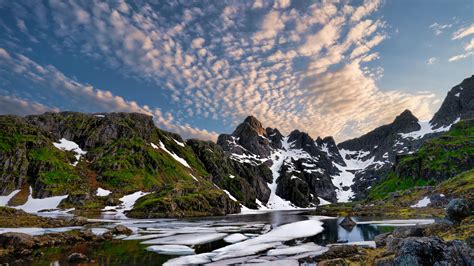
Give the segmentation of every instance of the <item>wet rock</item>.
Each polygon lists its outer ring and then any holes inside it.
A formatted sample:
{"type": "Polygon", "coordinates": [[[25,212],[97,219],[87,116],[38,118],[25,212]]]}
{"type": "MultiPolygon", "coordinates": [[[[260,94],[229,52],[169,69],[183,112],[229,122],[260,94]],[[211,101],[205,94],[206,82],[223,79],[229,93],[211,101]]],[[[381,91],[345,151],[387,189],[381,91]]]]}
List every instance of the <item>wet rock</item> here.
{"type": "Polygon", "coordinates": [[[71,263],[81,263],[88,262],[89,260],[89,258],[85,255],[81,253],[72,253],[72,254],[68,256],[67,260],[71,263]]]}
{"type": "Polygon", "coordinates": [[[91,229],[87,229],[85,230],[84,230],[82,234],[84,238],[84,239],[89,240],[91,240],[95,238],[96,236],[92,231],[91,229]]]}
{"type": "Polygon", "coordinates": [[[106,233],[102,234],[102,237],[106,240],[111,240],[113,239],[113,235],[112,232],[108,231],[109,232],[104,232],[106,233]]]}
{"type": "Polygon", "coordinates": [[[340,225],[345,229],[349,231],[351,231],[356,224],[349,216],[347,216],[338,224],[340,225]]]}
{"type": "Polygon", "coordinates": [[[446,242],[437,237],[409,237],[400,241],[395,253],[394,264],[397,265],[472,265],[472,257],[474,253],[472,249],[468,247],[466,243],[462,241],[456,241],[446,242]]]}
{"type": "Polygon", "coordinates": [[[338,258],[334,259],[325,260],[318,262],[317,266],[345,266],[349,265],[344,259],[340,258],[338,258]]]}
{"type": "Polygon", "coordinates": [[[446,210],[446,217],[450,220],[457,223],[461,222],[462,220],[470,215],[470,211],[469,202],[463,199],[454,199],[449,202],[449,203],[446,210]]]}
{"type": "Polygon", "coordinates": [[[23,233],[7,232],[9,233],[6,233],[0,234],[0,246],[3,248],[9,248],[14,247],[20,249],[32,249],[36,244],[35,238],[33,236],[23,233]]]}
{"type": "Polygon", "coordinates": [[[78,226],[82,226],[88,223],[88,219],[84,217],[78,216],[73,217],[71,220],[70,219],[72,225],[78,226]]]}
{"type": "Polygon", "coordinates": [[[386,245],[386,240],[389,235],[391,235],[391,233],[383,233],[381,234],[380,234],[376,236],[375,236],[374,240],[377,248],[380,247],[382,247],[386,245]]]}
{"type": "Polygon", "coordinates": [[[119,225],[115,226],[112,230],[113,235],[114,234],[118,234],[129,235],[133,233],[133,231],[127,227],[123,225],[119,225]]]}
{"type": "Polygon", "coordinates": [[[398,238],[415,237],[419,237],[423,236],[423,228],[420,226],[410,226],[408,227],[399,227],[394,230],[392,234],[393,236],[398,238]]]}

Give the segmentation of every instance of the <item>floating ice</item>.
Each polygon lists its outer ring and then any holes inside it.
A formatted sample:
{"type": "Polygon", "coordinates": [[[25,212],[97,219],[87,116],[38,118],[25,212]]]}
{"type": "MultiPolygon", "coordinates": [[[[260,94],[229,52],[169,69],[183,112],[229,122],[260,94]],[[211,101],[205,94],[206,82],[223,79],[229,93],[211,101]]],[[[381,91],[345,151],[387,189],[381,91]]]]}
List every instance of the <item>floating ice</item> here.
{"type": "Polygon", "coordinates": [[[224,238],[224,241],[228,243],[235,243],[243,241],[248,239],[249,238],[240,233],[234,233],[236,234],[232,234],[224,238]]]}
{"type": "Polygon", "coordinates": [[[357,224],[370,224],[382,226],[410,226],[414,225],[431,224],[435,222],[434,219],[409,219],[405,220],[390,220],[370,221],[356,221],[357,224]]]}
{"type": "Polygon", "coordinates": [[[287,255],[285,256],[303,253],[311,251],[319,251],[324,252],[328,250],[328,248],[317,245],[314,243],[306,243],[298,246],[294,246],[290,247],[286,246],[275,249],[269,250],[267,253],[268,256],[278,256],[287,255]]]}
{"type": "Polygon", "coordinates": [[[172,236],[155,239],[149,240],[140,243],[143,244],[153,244],[174,245],[197,245],[204,244],[216,241],[224,238],[228,234],[222,233],[198,233],[196,234],[180,234],[172,236]]]}
{"type": "Polygon", "coordinates": [[[146,247],[148,251],[152,251],[158,253],[158,254],[173,255],[186,255],[195,254],[194,249],[191,248],[187,246],[181,245],[153,245],[153,246],[146,247]]]}
{"type": "Polygon", "coordinates": [[[376,248],[375,241],[357,241],[355,242],[339,243],[327,245],[329,246],[346,245],[352,245],[363,246],[376,248]]]}
{"type": "Polygon", "coordinates": [[[67,227],[49,228],[31,227],[11,228],[0,228],[0,234],[8,232],[19,233],[23,233],[31,235],[42,235],[47,233],[68,232],[66,231],[78,230],[82,228],[83,227],[77,226],[70,226],[72,227],[67,227]]]}

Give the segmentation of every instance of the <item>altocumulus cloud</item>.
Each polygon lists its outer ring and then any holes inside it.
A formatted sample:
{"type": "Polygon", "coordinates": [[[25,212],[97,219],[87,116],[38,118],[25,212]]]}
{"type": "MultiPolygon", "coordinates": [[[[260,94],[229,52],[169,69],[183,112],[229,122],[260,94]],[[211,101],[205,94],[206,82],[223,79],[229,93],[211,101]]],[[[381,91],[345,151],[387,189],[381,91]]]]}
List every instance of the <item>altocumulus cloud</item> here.
{"type": "Polygon", "coordinates": [[[51,65],[41,66],[19,50],[12,51],[17,44],[12,37],[10,48],[4,46],[1,67],[10,75],[22,75],[35,84],[41,84],[57,95],[66,92],[69,96],[63,97],[72,103],[85,99],[89,109],[108,111],[136,111],[154,115],[158,125],[190,137],[214,139],[217,133],[203,129],[193,122],[195,118],[205,118],[227,125],[234,125],[250,114],[257,116],[268,126],[277,127],[286,133],[295,128],[309,132],[313,136],[333,135],[340,140],[354,136],[391,120],[404,109],[410,109],[421,118],[428,118],[432,113],[432,105],[438,101],[433,94],[381,90],[374,82],[381,68],[370,69],[367,64],[380,57],[373,49],[388,37],[384,31],[387,24],[376,16],[382,2],[375,0],[365,0],[359,6],[329,1],[313,2],[293,1],[216,1],[199,3],[168,1],[152,4],[118,1],[111,3],[96,1],[51,1],[47,3],[37,2],[12,3],[2,8],[10,8],[22,26],[35,28],[27,30],[40,42],[50,43],[50,37],[55,36],[54,48],[61,52],[73,52],[91,60],[101,60],[109,68],[126,77],[132,76],[155,85],[163,96],[170,100],[170,106],[163,110],[160,106],[151,107],[73,80],[51,65]]]}

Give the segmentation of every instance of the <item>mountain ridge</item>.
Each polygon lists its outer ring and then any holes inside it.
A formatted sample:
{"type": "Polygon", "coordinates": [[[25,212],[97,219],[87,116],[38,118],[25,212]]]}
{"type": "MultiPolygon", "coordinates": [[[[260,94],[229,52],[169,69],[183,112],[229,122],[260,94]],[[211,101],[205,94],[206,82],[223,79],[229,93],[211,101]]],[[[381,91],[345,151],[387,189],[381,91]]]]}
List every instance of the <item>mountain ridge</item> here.
{"type": "Polygon", "coordinates": [[[156,127],[151,116],[135,113],[103,113],[87,114],[75,112],[48,113],[23,117],[11,116],[0,116],[0,123],[3,129],[0,138],[0,160],[4,162],[0,173],[3,184],[1,194],[6,195],[18,190],[29,190],[23,194],[41,198],[59,195],[68,195],[62,202],[62,206],[110,209],[129,193],[144,191],[143,196],[137,200],[135,208],[128,210],[133,217],[199,216],[233,213],[245,208],[258,209],[280,209],[313,207],[323,203],[365,198],[369,190],[391,171],[396,161],[402,156],[414,153],[428,140],[439,136],[459,120],[463,121],[472,117],[474,108],[474,75],[451,89],[442,105],[430,122],[420,121],[408,110],[404,111],[389,124],[381,126],[357,138],[344,141],[337,144],[331,136],[313,138],[307,133],[296,129],[285,136],[278,129],[267,127],[254,116],[249,116],[230,134],[220,134],[216,143],[194,139],[184,140],[177,134],[165,131],[156,127]],[[103,198],[95,194],[94,190],[99,188],[110,190],[112,195],[103,198]],[[78,146],[69,150],[64,148],[64,143],[78,146]],[[195,196],[199,201],[192,200],[195,196]]]}

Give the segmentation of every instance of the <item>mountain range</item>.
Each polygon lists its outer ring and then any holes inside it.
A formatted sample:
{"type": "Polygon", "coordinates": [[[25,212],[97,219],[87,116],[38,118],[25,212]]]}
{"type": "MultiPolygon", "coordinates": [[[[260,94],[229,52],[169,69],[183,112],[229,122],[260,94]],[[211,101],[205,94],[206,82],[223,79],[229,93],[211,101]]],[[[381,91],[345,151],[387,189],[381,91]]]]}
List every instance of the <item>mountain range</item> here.
{"type": "Polygon", "coordinates": [[[403,111],[392,123],[379,127],[360,137],[336,143],[332,137],[314,138],[296,129],[286,136],[277,129],[266,127],[255,117],[249,116],[230,134],[221,134],[216,143],[194,139],[184,140],[177,134],[167,132],[156,127],[151,116],[135,113],[106,113],[88,114],[73,112],[48,113],[23,117],[8,115],[0,115],[0,198],[5,199],[3,205],[22,206],[31,199],[40,198],[62,197],[59,207],[120,212],[132,217],[164,217],[222,215],[249,209],[277,209],[306,208],[339,201],[361,200],[371,195],[371,191],[389,178],[415,178],[440,181],[473,167],[474,161],[472,137],[443,148],[460,151],[462,156],[453,156],[429,169],[424,166],[434,164],[422,152],[435,147],[432,139],[455,138],[459,130],[472,130],[474,114],[474,76],[470,76],[449,91],[440,108],[429,122],[420,121],[408,110],[403,111]],[[135,198],[129,205],[128,198],[135,198]]]}

